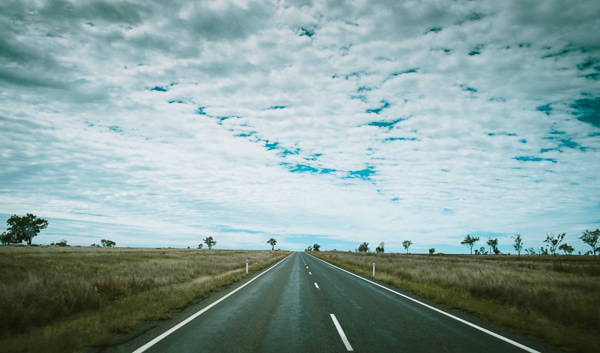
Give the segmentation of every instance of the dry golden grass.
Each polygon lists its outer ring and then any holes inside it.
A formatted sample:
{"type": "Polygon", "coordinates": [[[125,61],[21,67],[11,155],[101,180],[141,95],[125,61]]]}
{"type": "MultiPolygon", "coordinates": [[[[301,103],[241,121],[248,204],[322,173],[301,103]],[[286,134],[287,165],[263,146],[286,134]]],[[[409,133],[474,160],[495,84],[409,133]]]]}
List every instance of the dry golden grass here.
{"type": "Polygon", "coordinates": [[[367,254],[335,252],[312,252],[317,256],[332,263],[365,275],[372,276],[372,264],[376,262],[376,278],[387,283],[440,303],[471,312],[485,317],[519,332],[539,337],[572,352],[600,352],[600,259],[589,256],[490,256],[444,255],[367,254]]]}
{"type": "Polygon", "coordinates": [[[0,352],[79,352],[86,346],[108,344],[117,333],[125,332],[144,320],[168,317],[170,311],[184,307],[200,297],[243,278],[245,271],[245,260],[249,259],[250,273],[265,267],[286,256],[290,252],[177,249],[156,249],[0,246],[0,352]]]}

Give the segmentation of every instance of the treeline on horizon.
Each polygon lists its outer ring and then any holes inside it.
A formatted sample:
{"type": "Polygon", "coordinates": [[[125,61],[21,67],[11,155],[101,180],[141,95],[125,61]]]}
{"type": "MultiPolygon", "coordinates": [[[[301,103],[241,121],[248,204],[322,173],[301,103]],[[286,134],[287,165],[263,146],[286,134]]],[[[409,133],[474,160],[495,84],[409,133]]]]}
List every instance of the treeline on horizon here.
{"type": "MultiPolygon", "coordinates": [[[[7,230],[0,235],[1,245],[20,244],[24,242],[28,245],[32,245],[32,239],[40,233],[40,231],[48,227],[48,221],[28,212],[25,216],[12,215],[7,221],[7,230]]],[[[557,251],[563,251],[565,255],[572,255],[575,250],[572,245],[565,242],[566,233],[562,232],[557,235],[547,234],[543,245],[538,248],[530,247],[525,249],[523,240],[520,234],[514,235],[512,246],[520,256],[523,250],[529,255],[557,255],[557,251]]],[[[489,251],[483,245],[478,249],[473,249],[476,243],[480,241],[480,237],[468,235],[459,243],[468,247],[471,255],[486,255],[491,254],[498,255],[503,253],[499,250],[499,238],[488,238],[485,244],[489,246],[489,251]]],[[[600,228],[592,231],[586,229],[578,239],[592,248],[583,254],[579,250],[579,255],[597,255],[600,251],[599,241],[600,237],[600,228]]],[[[208,236],[197,246],[200,250],[205,243],[210,250],[217,243],[212,236],[208,236]]],[[[99,244],[91,244],[92,247],[113,247],[117,245],[113,240],[102,239],[99,244]]],[[[354,252],[365,253],[370,252],[369,243],[364,241],[354,252]]],[[[413,244],[412,240],[403,240],[403,246],[408,255],[409,249],[413,244]]],[[[304,251],[320,251],[320,245],[316,243],[307,247],[304,251]]],[[[375,249],[375,253],[385,253],[385,244],[382,242],[375,249]]],[[[273,237],[266,242],[271,245],[273,251],[277,242],[273,237]]],[[[68,246],[67,241],[63,239],[61,241],[49,245],[68,246]]],[[[436,248],[430,248],[427,253],[434,255],[436,248]]]]}

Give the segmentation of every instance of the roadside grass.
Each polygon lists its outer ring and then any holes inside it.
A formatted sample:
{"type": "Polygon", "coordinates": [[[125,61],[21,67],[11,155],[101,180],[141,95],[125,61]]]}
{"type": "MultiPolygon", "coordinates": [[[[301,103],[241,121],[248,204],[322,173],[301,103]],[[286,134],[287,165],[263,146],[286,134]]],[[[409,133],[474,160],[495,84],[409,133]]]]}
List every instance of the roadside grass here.
{"type": "Polygon", "coordinates": [[[590,256],[512,256],[422,255],[328,252],[311,252],[311,254],[338,266],[372,278],[372,264],[376,262],[376,279],[433,301],[478,315],[511,329],[515,332],[534,336],[549,342],[568,352],[600,352],[600,259],[590,256]]]}
{"type": "Polygon", "coordinates": [[[0,246],[0,352],[78,352],[89,346],[99,346],[109,344],[116,334],[127,332],[141,322],[157,318],[165,319],[173,312],[214,291],[242,279],[245,275],[245,262],[249,259],[249,274],[261,269],[285,257],[289,252],[277,251],[114,248],[0,246]]]}

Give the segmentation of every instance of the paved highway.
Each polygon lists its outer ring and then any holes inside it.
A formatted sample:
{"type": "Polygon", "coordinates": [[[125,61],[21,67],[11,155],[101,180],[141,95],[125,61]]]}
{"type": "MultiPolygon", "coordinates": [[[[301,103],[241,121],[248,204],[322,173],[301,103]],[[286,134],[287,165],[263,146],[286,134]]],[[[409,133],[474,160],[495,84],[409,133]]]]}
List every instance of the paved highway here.
{"type": "Polygon", "coordinates": [[[305,253],[294,253],[274,267],[202,303],[193,310],[202,311],[179,325],[171,324],[171,331],[164,327],[151,329],[125,344],[107,349],[107,352],[247,352],[502,352],[559,352],[551,346],[528,337],[515,336],[486,322],[459,312],[451,313],[463,319],[452,317],[408,299],[399,290],[390,291],[389,287],[378,285],[334,267],[305,253]]]}

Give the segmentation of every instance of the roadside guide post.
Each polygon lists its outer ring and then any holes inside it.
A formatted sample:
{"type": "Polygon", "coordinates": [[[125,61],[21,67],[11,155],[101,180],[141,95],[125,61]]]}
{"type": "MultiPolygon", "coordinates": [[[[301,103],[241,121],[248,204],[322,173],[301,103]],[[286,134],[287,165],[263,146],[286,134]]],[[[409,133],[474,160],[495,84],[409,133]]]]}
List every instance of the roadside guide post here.
{"type": "Polygon", "coordinates": [[[248,274],[248,259],[246,259],[246,274],[248,274]]]}
{"type": "Polygon", "coordinates": [[[373,277],[375,277],[375,263],[373,263],[373,277]]]}

